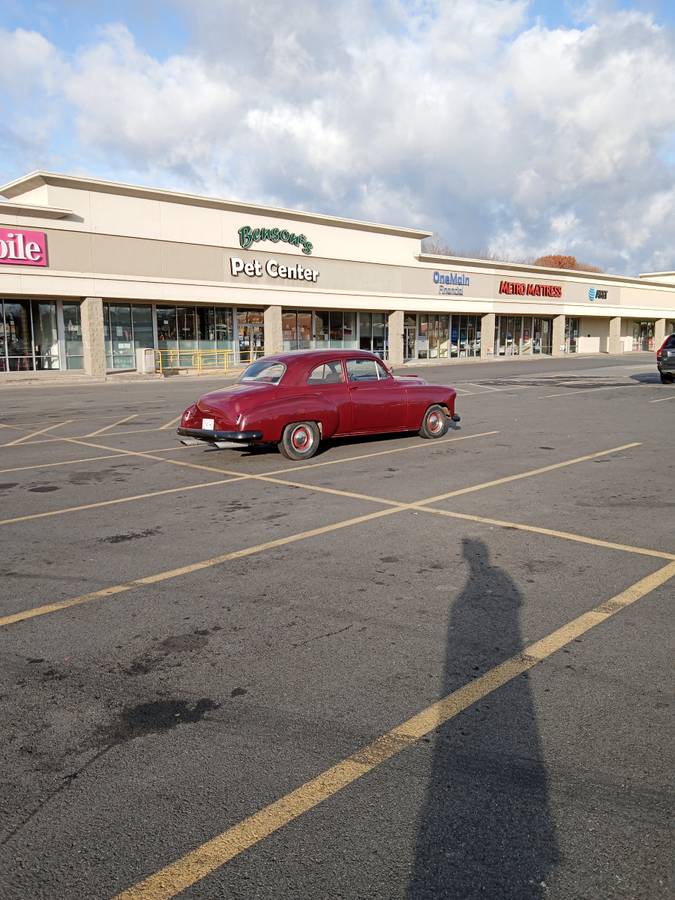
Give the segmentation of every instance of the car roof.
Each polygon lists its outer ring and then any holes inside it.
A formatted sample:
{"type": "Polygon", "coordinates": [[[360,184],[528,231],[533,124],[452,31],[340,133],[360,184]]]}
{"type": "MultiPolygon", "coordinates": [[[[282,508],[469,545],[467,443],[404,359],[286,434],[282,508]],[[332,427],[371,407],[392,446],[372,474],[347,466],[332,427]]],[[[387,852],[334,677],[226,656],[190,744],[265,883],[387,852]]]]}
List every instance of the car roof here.
{"type": "Polygon", "coordinates": [[[290,366],[296,363],[301,363],[302,365],[314,363],[318,365],[323,362],[351,358],[379,359],[376,354],[369,351],[353,349],[333,349],[319,350],[299,350],[267,355],[264,359],[278,361],[290,366]]]}

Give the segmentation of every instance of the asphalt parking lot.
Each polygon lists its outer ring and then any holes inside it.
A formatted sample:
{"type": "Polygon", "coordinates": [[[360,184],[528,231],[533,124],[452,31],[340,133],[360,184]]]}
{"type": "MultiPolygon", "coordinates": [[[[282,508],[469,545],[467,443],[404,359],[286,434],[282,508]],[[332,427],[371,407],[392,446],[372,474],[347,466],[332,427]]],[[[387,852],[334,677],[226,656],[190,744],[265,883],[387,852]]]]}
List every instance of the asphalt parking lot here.
{"type": "Polygon", "coordinates": [[[190,401],[219,383],[212,378],[67,387],[0,388],[0,766],[0,892],[4,898],[280,898],[576,898],[665,898],[671,895],[672,613],[675,579],[675,386],[659,384],[652,353],[627,357],[482,364],[422,370],[429,380],[457,384],[461,426],[435,442],[412,435],[329,443],[307,464],[290,463],[274,451],[249,453],[179,445],[175,420],[190,401]]]}

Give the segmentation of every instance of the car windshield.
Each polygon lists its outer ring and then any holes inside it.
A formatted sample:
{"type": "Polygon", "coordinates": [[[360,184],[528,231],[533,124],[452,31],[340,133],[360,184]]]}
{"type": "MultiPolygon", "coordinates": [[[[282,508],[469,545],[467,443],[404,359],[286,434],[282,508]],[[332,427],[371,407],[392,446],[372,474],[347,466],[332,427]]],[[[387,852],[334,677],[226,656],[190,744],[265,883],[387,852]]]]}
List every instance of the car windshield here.
{"type": "Polygon", "coordinates": [[[275,384],[279,383],[286,370],[286,366],[277,361],[269,360],[260,360],[251,364],[240,377],[239,381],[245,383],[252,383],[250,382],[275,384]]]}

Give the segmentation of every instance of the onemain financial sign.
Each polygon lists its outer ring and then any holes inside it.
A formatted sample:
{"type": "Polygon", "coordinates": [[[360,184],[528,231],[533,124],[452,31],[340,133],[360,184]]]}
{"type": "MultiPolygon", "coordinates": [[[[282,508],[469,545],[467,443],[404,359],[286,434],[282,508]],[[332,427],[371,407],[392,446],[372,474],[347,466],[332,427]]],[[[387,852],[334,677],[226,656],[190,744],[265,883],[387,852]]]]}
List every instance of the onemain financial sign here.
{"type": "Polygon", "coordinates": [[[266,275],[274,279],[278,278],[291,280],[306,281],[316,283],[320,274],[318,270],[304,266],[299,263],[289,265],[281,263],[274,259],[268,259],[263,262],[256,259],[245,260],[238,257],[230,257],[230,274],[235,277],[243,275],[250,277],[260,277],[266,275]]]}
{"type": "Polygon", "coordinates": [[[464,287],[470,286],[470,278],[463,274],[453,272],[447,273],[436,271],[433,274],[433,282],[439,286],[439,294],[461,296],[464,294],[464,287]]]}

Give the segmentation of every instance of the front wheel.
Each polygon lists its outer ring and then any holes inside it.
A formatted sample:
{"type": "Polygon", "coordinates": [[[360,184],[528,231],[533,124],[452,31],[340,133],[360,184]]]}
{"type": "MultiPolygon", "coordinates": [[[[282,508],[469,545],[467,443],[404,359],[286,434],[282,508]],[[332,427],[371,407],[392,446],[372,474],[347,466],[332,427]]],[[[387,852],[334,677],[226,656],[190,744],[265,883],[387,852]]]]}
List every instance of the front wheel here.
{"type": "Polygon", "coordinates": [[[421,437],[430,439],[439,438],[447,433],[449,426],[449,420],[443,407],[439,405],[433,405],[426,411],[419,434],[421,437]]]}
{"type": "Polygon", "coordinates": [[[310,458],[317,452],[320,441],[320,434],[317,425],[312,422],[302,422],[286,425],[281,440],[278,444],[278,448],[282,455],[291,460],[305,460],[310,458]]]}

